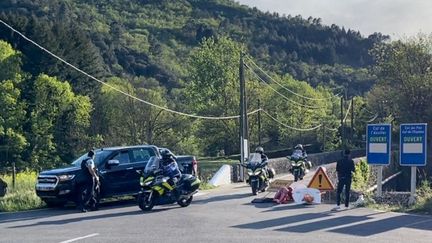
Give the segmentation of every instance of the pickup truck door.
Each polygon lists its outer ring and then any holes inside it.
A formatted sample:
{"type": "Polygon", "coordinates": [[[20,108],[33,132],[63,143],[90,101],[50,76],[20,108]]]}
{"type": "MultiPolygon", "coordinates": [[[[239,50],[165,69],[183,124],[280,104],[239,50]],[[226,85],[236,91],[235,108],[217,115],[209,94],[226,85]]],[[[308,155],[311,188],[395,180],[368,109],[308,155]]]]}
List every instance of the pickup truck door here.
{"type": "Polygon", "coordinates": [[[133,167],[130,162],[129,152],[130,151],[126,150],[116,152],[110,160],[118,160],[120,165],[113,166],[109,166],[105,163],[104,169],[100,171],[102,177],[104,182],[105,190],[104,190],[107,195],[118,195],[125,194],[129,192],[129,179],[130,171],[134,171],[134,167],[133,167]]]}
{"type": "Polygon", "coordinates": [[[146,165],[150,158],[150,157],[155,156],[155,155],[154,151],[150,148],[134,148],[129,151],[129,156],[131,160],[130,166],[134,168],[135,169],[127,171],[128,175],[128,187],[132,193],[138,193],[140,190],[140,185],[139,183],[141,174],[136,173],[137,170],[143,171],[146,165]]]}

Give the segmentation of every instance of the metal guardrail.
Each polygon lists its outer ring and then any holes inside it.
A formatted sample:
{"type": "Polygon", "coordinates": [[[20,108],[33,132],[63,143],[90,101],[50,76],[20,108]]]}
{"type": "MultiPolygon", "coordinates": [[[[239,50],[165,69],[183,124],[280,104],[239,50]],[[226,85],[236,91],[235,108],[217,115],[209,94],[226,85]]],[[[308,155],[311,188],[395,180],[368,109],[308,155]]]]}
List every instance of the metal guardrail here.
{"type": "MultiPolygon", "coordinates": [[[[390,176],[389,177],[382,181],[382,185],[384,185],[391,180],[402,174],[402,171],[400,171],[390,176]]],[[[371,187],[366,190],[367,193],[375,191],[378,187],[378,185],[375,185],[371,187]]]]}

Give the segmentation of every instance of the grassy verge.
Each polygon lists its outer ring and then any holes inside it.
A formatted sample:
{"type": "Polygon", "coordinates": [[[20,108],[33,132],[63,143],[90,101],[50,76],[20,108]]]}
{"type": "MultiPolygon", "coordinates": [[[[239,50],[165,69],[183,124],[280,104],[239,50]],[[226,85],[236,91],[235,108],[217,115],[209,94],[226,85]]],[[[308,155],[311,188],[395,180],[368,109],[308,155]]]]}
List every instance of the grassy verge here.
{"type": "Polygon", "coordinates": [[[428,181],[423,181],[417,191],[417,200],[415,204],[407,210],[409,212],[427,214],[432,214],[432,190],[431,183],[428,181]]]}
{"type": "Polygon", "coordinates": [[[23,172],[17,174],[16,179],[16,184],[15,188],[12,188],[12,176],[8,175],[0,177],[8,184],[8,191],[4,197],[0,199],[0,212],[9,212],[25,210],[40,208],[46,206],[37,196],[35,192],[35,186],[37,177],[37,173],[33,172],[23,172]]]}
{"type": "Polygon", "coordinates": [[[217,188],[217,186],[214,186],[210,184],[207,182],[202,182],[200,185],[199,189],[202,190],[209,190],[217,188]]]}
{"type": "Polygon", "coordinates": [[[410,206],[402,203],[396,203],[391,204],[385,203],[376,203],[373,199],[373,194],[367,196],[366,205],[368,207],[380,210],[387,211],[406,213],[410,213],[423,214],[432,215],[432,189],[430,181],[423,181],[417,189],[417,199],[415,204],[410,206]]]}

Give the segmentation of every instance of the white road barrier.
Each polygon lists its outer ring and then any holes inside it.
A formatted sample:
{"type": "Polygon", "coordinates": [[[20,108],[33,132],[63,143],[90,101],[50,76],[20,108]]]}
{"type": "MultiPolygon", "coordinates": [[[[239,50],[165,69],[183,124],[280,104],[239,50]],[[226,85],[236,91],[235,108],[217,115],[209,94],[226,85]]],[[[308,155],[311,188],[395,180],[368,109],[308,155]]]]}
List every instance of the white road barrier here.
{"type": "Polygon", "coordinates": [[[231,184],[231,166],[227,165],[223,165],[216,173],[208,183],[214,186],[226,185],[231,184]]]}

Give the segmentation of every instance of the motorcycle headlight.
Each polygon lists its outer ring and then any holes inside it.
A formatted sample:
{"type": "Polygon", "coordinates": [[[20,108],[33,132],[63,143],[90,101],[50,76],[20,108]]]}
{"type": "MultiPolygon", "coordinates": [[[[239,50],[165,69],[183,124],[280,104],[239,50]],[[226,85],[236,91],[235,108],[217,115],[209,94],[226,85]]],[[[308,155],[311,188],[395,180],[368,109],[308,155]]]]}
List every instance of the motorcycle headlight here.
{"type": "Polygon", "coordinates": [[[148,181],[143,184],[147,186],[149,185],[153,182],[152,181],[148,181]]]}
{"type": "Polygon", "coordinates": [[[253,175],[255,173],[250,169],[247,170],[248,175],[253,175]]]}
{"type": "Polygon", "coordinates": [[[60,182],[72,180],[75,176],[76,175],[70,175],[64,174],[66,175],[62,175],[58,176],[58,178],[60,182]]]}
{"type": "Polygon", "coordinates": [[[256,175],[256,176],[261,174],[262,170],[261,169],[259,170],[254,171],[254,175],[256,175]]]}
{"type": "Polygon", "coordinates": [[[140,180],[140,185],[142,186],[146,185],[146,186],[150,185],[153,181],[154,177],[149,177],[144,179],[144,177],[141,177],[140,180]]]}

